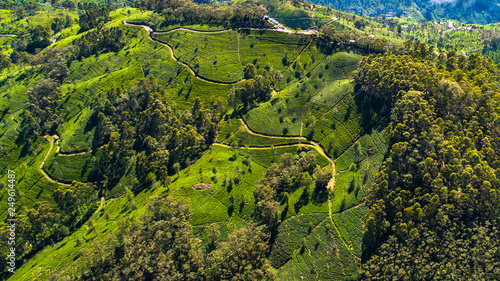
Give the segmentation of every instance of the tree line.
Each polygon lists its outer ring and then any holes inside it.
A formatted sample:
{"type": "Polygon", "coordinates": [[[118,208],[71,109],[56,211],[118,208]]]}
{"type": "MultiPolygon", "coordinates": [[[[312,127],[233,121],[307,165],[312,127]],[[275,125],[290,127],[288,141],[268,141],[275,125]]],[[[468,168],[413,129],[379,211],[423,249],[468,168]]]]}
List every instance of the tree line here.
{"type": "Polygon", "coordinates": [[[376,280],[399,279],[419,280],[431,278],[441,279],[451,275],[458,280],[483,279],[494,279],[499,275],[498,267],[500,244],[497,236],[499,208],[498,192],[500,185],[498,178],[500,156],[498,152],[500,131],[498,99],[500,92],[498,84],[500,73],[490,59],[483,58],[476,54],[468,56],[459,56],[453,51],[435,56],[433,50],[421,42],[406,43],[407,55],[382,54],[364,58],[356,74],[354,83],[358,103],[366,108],[371,107],[372,116],[390,115],[390,125],[385,129],[390,149],[389,153],[376,177],[376,183],[367,198],[368,213],[366,217],[363,241],[363,259],[365,263],[359,273],[359,280],[376,280]]]}
{"type": "Polygon", "coordinates": [[[214,5],[196,4],[189,0],[139,0],[135,2],[135,6],[142,9],[153,10],[159,13],[165,20],[160,23],[154,24],[154,29],[159,29],[171,25],[178,24],[182,25],[197,24],[220,25],[228,28],[249,27],[262,27],[267,26],[267,22],[263,19],[267,12],[265,8],[252,2],[244,2],[240,4],[228,5],[214,5]]]}

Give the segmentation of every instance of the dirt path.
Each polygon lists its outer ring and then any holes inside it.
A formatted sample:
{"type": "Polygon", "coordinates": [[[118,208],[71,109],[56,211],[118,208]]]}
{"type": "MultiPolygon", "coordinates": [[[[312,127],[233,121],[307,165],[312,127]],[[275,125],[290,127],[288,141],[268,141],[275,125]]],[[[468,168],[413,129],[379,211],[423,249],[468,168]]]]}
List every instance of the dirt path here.
{"type": "MultiPolygon", "coordinates": [[[[253,135],[267,138],[280,139],[288,139],[303,140],[311,142],[311,144],[301,144],[303,143],[295,144],[285,144],[279,146],[294,146],[299,145],[311,147],[316,150],[329,161],[332,167],[332,177],[327,186],[329,191],[333,191],[335,187],[336,174],[335,165],[334,161],[327,155],[322,147],[316,142],[307,140],[305,137],[295,136],[285,137],[287,136],[275,136],[267,135],[255,132],[251,130],[243,119],[239,118],[240,121],[248,133],[253,135]]],[[[250,149],[268,149],[271,147],[254,147],[250,149]]],[[[277,145],[273,147],[278,147],[277,145]]]]}
{"type": "Polygon", "coordinates": [[[239,118],[240,121],[245,128],[248,132],[248,133],[253,135],[258,136],[275,139],[298,139],[303,138],[301,139],[306,140],[308,139],[298,136],[278,136],[270,135],[259,133],[256,132],[251,130],[246,123],[242,118],[239,118]]]}
{"type": "Polygon", "coordinates": [[[52,150],[53,149],[54,139],[55,139],[57,143],[59,140],[58,136],[56,135],[52,135],[54,136],[45,136],[45,138],[49,141],[50,145],[49,149],[47,153],[44,158],[39,167],[40,172],[44,175],[47,180],[53,183],[66,186],[71,186],[71,184],[62,183],[58,181],[53,179],[44,171],[43,166],[44,166],[46,161],[52,150]]]}
{"type": "MultiPolygon", "coordinates": [[[[150,34],[164,34],[169,33],[180,30],[183,30],[196,33],[221,33],[231,31],[235,29],[228,29],[216,31],[202,31],[179,27],[168,31],[160,32],[156,32],[149,26],[140,24],[128,23],[127,18],[123,22],[124,25],[144,27],[143,28],[147,31],[149,39],[160,44],[169,48],[172,57],[176,62],[180,64],[186,68],[192,73],[194,77],[205,82],[214,84],[229,85],[237,83],[237,81],[233,82],[225,82],[217,81],[207,78],[200,76],[187,64],[177,59],[171,46],[165,43],[159,41],[153,38],[150,34]]],[[[295,33],[307,35],[314,35],[318,32],[314,30],[299,31],[297,32],[292,32],[285,30],[276,29],[260,28],[239,28],[236,30],[273,30],[279,32],[291,33],[295,33]]],[[[295,62],[298,58],[311,43],[313,39],[312,37],[308,43],[294,61],[295,62]]],[[[239,41],[240,43],[239,33],[238,36],[238,55],[240,63],[242,66],[239,48],[240,46],[239,41]]]]}
{"type": "MultiPolygon", "coordinates": [[[[344,245],[355,257],[357,257],[352,248],[343,237],[333,221],[332,214],[332,194],[335,189],[336,179],[336,170],[334,161],[327,155],[322,147],[317,143],[313,141],[309,141],[313,144],[302,144],[301,140],[308,140],[302,136],[302,123],[301,126],[301,131],[299,136],[292,136],[288,137],[284,136],[276,136],[261,134],[251,130],[243,119],[239,118],[242,124],[249,134],[262,137],[278,139],[294,139],[299,140],[299,144],[293,144],[279,145],[282,146],[306,146],[314,148],[317,151],[329,161],[332,169],[332,176],[326,187],[329,192],[329,215],[332,226],[336,230],[344,245]]],[[[148,33],[149,39],[167,47],[170,51],[171,57],[178,63],[182,65],[186,68],[198,79],[209,83],[229,85],[234,83],[215,81],[201,77],[188,65],[178,60],[175,56],[173,50],[170,45],[161,42],[152,38],[151,34],[169,33],[178,30],[183,30],[201,33],[219,33],[228,31],[230,30],[212,31],[199,31],[183,28],[178,28],[170,31],[162,32],[153,32],[150,26],[128,23],[126,19],[124,21],[124,25],[138,26],[143,27],[148,33]]],[[[297,61],[302,54],[310,45],[312,41],[312,38],[291,64],[297,61]]],[[[221,146],[228,148],[232,147],[222,143],[214,143],[214,145],[221,146]]],[[[268,149],[271,147],[248,147],[248,149],[268,149]]],[[[240,63],[241,65],[241,59],[239,49],[239,34],[238,37],[238,54],[240,63]]],[[[309,34],[308,32],[303,34],[309,34]]],[[[289,71],[290,67],[287,70],[289,71]]]]}
{"type": "MultiPolygon", "coordinates": [[[[166,33],[174,31],[174,30],[162,32],[153,32],[152,28],[146,25],[128,23],[126,19],[123,22],[123,24],[133,26],[139,26],[144,28],[148,33],[148,39],[168,48],[170,52],[170,56],[179,64],[183,66],[189,70],[194,77],[202,81],[213,84],[226,85],[230,85],[238,83],[236,82],[225,82],[217,81],[207,78],[203,77],[199,75],[187,64],[181,61],[175,57],[174,50],[167,44],[159,41],[150,36],[153,34],[157,34],[166,33]]],[[[219,33],[224,31],[216,31],[210,33],[214,33],[219,33]]],[[[191,31],[190,29],[180,28],[176,30],[182,29],[191,31]]],[[[203,32],[199,31],[202,33],[208,33],[210,32],[203,32]]]]}
{"type": "MultiPolygon", "coordinates": [[[[206,78],[200,76],[187,64],[181,61],[177,58],[176,58],[173,50],[171,46],[165,43],[159,41],[155,39],[151,36],[151,34],[155,34],[166,33],[174,31],[174,30],[166,32],[153,32],[153,31],[149,26],[137,24],[128,23],[125,18],[123,23],[126,25],[143,27],[148,33],[148,38],[153,41],[159,44],[168,48],[170,52],[172,59],[173,59],[187,69],[188,69],[191,74],[196,78],[200,80],[208,83],[224,85],[229,85],[237,83],[238,82],[225,82],[217,81],[206,78]]],[[[218,32],[219,33],[223,31],[218,32]]],[[[189,29],[184,29],[187,30],[189,29]]],[[[214,33],[216,32],[211,32],[214,33]]]]}
{"type": "MultiPolygon", "coordinates": [[[[152,33],[157,34],[164,34],[173,32],[181,30],[187,31],[195,33],[209,33],[207,34],[214,33],[212,34],[227,32],[232,30],[233,29],[229,29],[210,31],[206,31],[190,29],[188,28],[179,27],[168,31],[155,31],[152,33]]],[[[129,24],[132,25],[137,25],[135,24],[129,24]]],[[[151,27],[150,29],[152,30],[151,27]]]]}
{"type": "MultiPolygon", "coordinates": [[[[329,215],[330,221],[333,227],[336,231],[339,237],[346,248],[354,257],[359,258],[355,253],[351,245],[346,240],[342,235],[334,222],[332,215],[332,198],[336,183],[336,167],[333,159],[332,159],[327,155],[322,147],[317,143],[310,140],[311,144],[288,144],[280,145],[280,147],[301,146],[305,146],[313,148],[319,153],[327,159],[330,163],[332,170],[332,176],[326,187],[329,193],[328,197],[329,215]]],[[[241,117],[239,119],[240,121],[249,134],[262,137],[278,139],[299,139],[308,140],[303,137],[288,137],[284,136],[280,137],[276,136],[271,136],[258,133],[251,130],[241,117]]],[[[271,147],[248,147],[248,149],[268,149],[271,147]]],[[[224,144],[218,143],[214,143],[214,145],[222,146],[228,148],[232,148],[229,146],[224,144]]]]}
{"type": "Polygon", "coordinates": [[[101,210],[104,205],[105,201],[104,195],[103,198],[102,196],[100,202],[101,200],[101,202],[99,206],[93,214],[92,216],[94,215],[101,210]]]}

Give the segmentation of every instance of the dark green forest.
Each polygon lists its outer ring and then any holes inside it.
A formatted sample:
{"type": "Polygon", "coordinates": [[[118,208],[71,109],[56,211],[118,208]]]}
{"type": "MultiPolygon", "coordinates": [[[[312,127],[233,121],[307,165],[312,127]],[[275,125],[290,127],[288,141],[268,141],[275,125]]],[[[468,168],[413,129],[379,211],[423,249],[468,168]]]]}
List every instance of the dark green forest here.
{"type": "Polygon", "coordinates": [[[418,46],[419,50],[412,49],[412,56],[385,55],[369,56],[363,60],[355,80],[355,85],[362,104],[380,104],[379,114],[391,114],[391,123],[385,131],[391,148],[376,178],[376,182],[366,200],[370,209],[366,217],[363,241],[365,264],[357,277],[361,280],[385,280],[395,278],[426,279],[430,276],[441,279],[451,275],[458,280],[483,279],[495,279],[499,273],[496,265],[499,260],[498,228],[499,204],[497,193],[500,183],[497,176],[500,170],[498,154],[499,137],[498,118],[499,72],[489,59],[482,58],[476,54],[457,57],[453,52],[446,54],[446,60],[429,60],[428,51],[425,46],[418,46]]]}

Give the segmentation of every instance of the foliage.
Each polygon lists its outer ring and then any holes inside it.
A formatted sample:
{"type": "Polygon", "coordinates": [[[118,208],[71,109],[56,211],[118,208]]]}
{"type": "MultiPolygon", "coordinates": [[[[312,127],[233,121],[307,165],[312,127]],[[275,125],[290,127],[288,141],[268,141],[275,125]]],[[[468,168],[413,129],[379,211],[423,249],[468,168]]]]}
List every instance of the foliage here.
{"type": "MultiPolygon", "coordinates": [[[[435,65],[421,59],[427,58],[424,46],[423,52],[414,53],[412,57],[389,55],[369,56],[363,61],[354,86],[366,103],[386,105],[380,109],[391,113],[391,123],[386,130],[391,150],[376,178],[376,183],[367,200],[367,204],[370,208],[366,217],[363,250],[364,258],[369,259],[360,276],[368,278],[388,278],[405,271],[415,278],[437,274],[450,260],[437,258],[434,268],[424,259],[411,269],[393,270],[396,265],[392,259],[395,253],[421,251],[425,241],[440,241],[444,239],[461,239],[473,233],[487,230],[476,229],[467,234],[467,229],[492,223],[494,228],[499,203],[496,196],[498,182],[495,172],[498,162],[495,150],[498,131],[496,127],[498,112],[496,101],[499,93],[498,82],[498,71],[491,61],[474,54],[456,59],[454,52],[447,53],[447,60],[435,65]],[[369,269],[374,263],[378,266],[369,269]]],[[[451,246],[454,252],[461,251],[474,252],[475,242],[451,246]]],[[[490,275],[484,265],[476,264],[480,271],[490,275]]],[[[458,276],[470,276],[471,272],[465,268],[458,276]]]]}
{"type": "Polygon", "coordinates": [[[105,5],[99,7],[87,9],[85,12],[80,14],[79,17],[79,24],[80,28],[79,32],[83,32],[94,28],[107,21],[108,21],[109,14],[109,10],[105,5]]]}
{"type": "Polygon", "coordinates": [[[76,47],[76,52],[75,57],[79,59],[90,56],[108,52],[118,52],[125,45],[124,41],[124,37],[122,28],[118,27],[113,27],[109,28],[105,28],[99,31],[95,30],[85,33],[84,35],[73,41],[73,43],[76,47]]]}
{"type": "Polygon", "coordinates": [[[267,25],[267,22],[262,19],[266,13],[265,7],[255,5],[251,2],[245,3],[236,3],[235,5],[215,6],[211,6],[203,4],[197,4],[189,0],[174,1],[170,0],[140,0],[135,2],[136,7],[152,10],[160,12],[165,21],[158,24],[154,21],[155,25],[154,28],[158,29],[165,26],[179,24],[183,25],[196,24],[209,24],[234,28],[241,27],[262,27],[267,25]],[[204,15],[200,18],[198,15],[204,15]]]}
{"type": "Polygon", "coordinates": [[[137,280],[165,279],[172,280],[226,280],[236,277],[240,280],[273,279],[272,269],[264,257],[268,247],[266,243],[268,238],[261,227],[250,224],[230,234],[227,242],[220,243],[214,251],[207,255],[202,252],[200,239],[194,237],[192,227],[188,221],[189,217],[188,205],[184,202],[167,197],[154,199],[148,206],[148,213],[142,216],[142,220],[131,225],[130,230],[126,230],[116,237],[111,237],[107,245],[108,251],[104,252],[96,250],[101,247],[94,247],[95,251],[87,253],[85,271],[80,280],[106,280],[118,277],[137,280]]]}
{"type": "Polygon", "coordinates": [[[362,16],[389,16],[398,17],[408,15],[412,16],[418,19],[434,20],[439,19],[455,19],[460,20],[465,19],[466,22],[477,23],[489,23],[499,21],[498,5],[498,1],[489,1],[485,0],[472,2],[462,1],[437,1],[425,0],[403,1],[396,1],[386,2],[373,0],[368,2],[366,1],[327,0],[321,0],[317,2],[324,5],[329,4],[340,10],[352,12],[362,16]]]}
{"type": "Polygon", "coordinates": [[[186,159],[193,158],[215,140],[217,117],[211,115],[204,107],[200,99],[196,99],[191,112],[184,112],[177,110],[175,104],[166,105],[160,100],[164,93],[153,77],[149,79],[144,79],[131,86],[125,95],[118,96],[117,92],[113,89],[110,94],[110,100],[103,97],[97,100],[93,121],[96,128],[93,144],[96,148],[104,145],[103,154],[98,165],[95,178],[104,181],[103,186],[113,187],[123,175],[127,162],[133,155],[137,155],[136,171],[140,185],[136,187],[138,191],[153,184],[156,178],[163,183],[167,178],[168,174],[174,163],[184,163],[186,159]]]}

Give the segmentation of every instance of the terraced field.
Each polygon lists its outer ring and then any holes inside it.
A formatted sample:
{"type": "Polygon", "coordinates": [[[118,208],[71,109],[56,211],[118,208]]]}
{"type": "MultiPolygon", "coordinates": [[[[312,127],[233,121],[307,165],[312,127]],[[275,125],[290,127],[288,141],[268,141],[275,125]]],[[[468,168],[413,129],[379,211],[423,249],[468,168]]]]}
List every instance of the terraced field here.
{"type": "MultiPolygon", "coordinates": [[[[315,151],[318,165],[332,168],[332,178],[327,189],[304,204],[300,198],[306,188],[314,195],[314,185],[300,187],[290,193],[288,203],[280,205],[281,221],[270,258],[281,280],[293,280],[300,276],[307,280],[348,279],[354,275],[360,263],[362,218],[367,211],[362,202],[387,149],[381,133],[363,129],[351,82],[352,74],[362,56],[351,52],[322,53],[311,36],[264,30],[244,30],[199,32],[175,27],[156,33],[144,26],[133,26],[145,20],[138,16],[128,24],[120,14],[113,23],[127,30],[127,44],[120,52],[102,54],[76,61],[70,66],[70,74],[62,88],[65,102],[62,106],[64,124],[57,132],[59,140],[49,137],[33,144],[38,154],[30,161],[22,157],[22,149],[12,150],[6,159],[19,170],[31,169],[18,186],[28,207],[38,198],[43,198],[55,205],[51,194],[59,184],[68,184],[73,181],[92,182],[92,171],[101,150],[93,144],[95,126],[91,124],[92,107],[100,93],[119,87],[124,89],[139,78],[154,77],[163,88],[162,98],[176,103],[183,109],[190,109],[198,96],[206,104],[214,104],[219,100],[226,100],[231,84],[243,79],[243,66],[249,63],[255,64],[259,73],[266,71],[275,75],[274,97],[256,106],[242,116],[227,117],[221,122],[215,144],[176,175],[170,175],[171,183],[164,186],[160,183],[130,198],[123,196],[134,183],[135,159],[130,159],[130,168],[115,189],[108,192],[101,208],[91,217],[95,233],[86,224],[56,245],[43,250],[21,267],[13,280],[23,280],[46,275],[55,268],[67,273],[71,264],[65,260],[78,260],[81,251],[105,239],[106,235],[117,230],[120,221],[138,218],[144,211],[149,198],[165,193],[189,201],[192,214],[190,220],[199,238],[206,239],[206,226],[216,222],[221,228],[221,239],[253,219],[255,207],[254,186],[268,168],[285,153],[297,154],[303,151],[315,151]],[[195,186],[203,183],[210,188],[198,191],[195,186]],[[64,255],[65,259],[54,259],[54,255],[64,255]]],[[[3,118],[5,136],[14,138],[13,123],[17,121],[26,101],[20,94],[33,85],[28,83],[7,90],[13,97],[3,109],[8,112],[3,118]]],[[[12,149],[15,145],[12,139],[3,149],[12,149]]]]}

